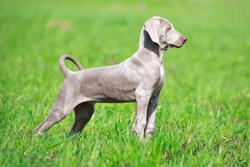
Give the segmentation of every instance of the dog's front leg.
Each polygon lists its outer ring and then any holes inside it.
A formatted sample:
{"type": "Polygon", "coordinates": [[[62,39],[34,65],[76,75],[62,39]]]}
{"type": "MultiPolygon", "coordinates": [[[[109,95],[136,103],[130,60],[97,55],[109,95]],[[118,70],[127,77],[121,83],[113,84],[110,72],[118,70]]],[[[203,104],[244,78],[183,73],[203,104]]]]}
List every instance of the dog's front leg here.
{"type": "Polygon", "coordinates": [[[151,137],[154,131],[155,127],[156,109],[157,111],[158,100],[160,92],[160,90],[157,94],[150,99],[147,110],[147,121],[145,131],[145,136],[147,137],[151,137]]]}
{"type": "Polygon", "coordinates": [[[140,89],[137,89],[135,93],[136,93],[136,116],[134,125],[133,130],[139,137],[142,140],[144,137],[145,128],[147,123],[147,108],[151,94],[151,92],[140,89]]]}

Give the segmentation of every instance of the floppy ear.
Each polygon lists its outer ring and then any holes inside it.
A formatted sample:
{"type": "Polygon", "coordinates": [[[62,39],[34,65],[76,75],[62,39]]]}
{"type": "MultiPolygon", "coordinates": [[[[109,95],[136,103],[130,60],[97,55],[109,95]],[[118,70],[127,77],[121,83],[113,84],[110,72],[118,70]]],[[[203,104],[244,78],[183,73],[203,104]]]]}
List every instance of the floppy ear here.
{"type": "Polygon", "coordinates": [[[153,18],[149,19],[144,25],[144,28],[148,33],[150,37],[153,42],[158,44],[160,47],[160,30],[161,26],[160,28],[161,25],[160,20],[157,18],[153,18]]]}

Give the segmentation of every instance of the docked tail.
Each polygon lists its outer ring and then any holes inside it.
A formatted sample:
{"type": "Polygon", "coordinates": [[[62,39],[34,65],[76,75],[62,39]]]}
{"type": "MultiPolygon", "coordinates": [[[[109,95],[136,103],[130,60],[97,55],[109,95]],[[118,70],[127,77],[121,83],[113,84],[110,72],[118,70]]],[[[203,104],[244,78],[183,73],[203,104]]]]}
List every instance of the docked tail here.
{"type": "Polygon", "coordinates": [[[79,70],[83,70],[83,68],[79,62],[73,57],[69,55],[62,55],[60,58],[58,64],[59,62],[59,66],[63,73],[64,73],[64,75],[65,79],[68,75],[68,74],[72,72],[72,71],[69,70],[66,66],[64,62],[65,59],[67,59],[73,62],[79,69],[79,70]]]}

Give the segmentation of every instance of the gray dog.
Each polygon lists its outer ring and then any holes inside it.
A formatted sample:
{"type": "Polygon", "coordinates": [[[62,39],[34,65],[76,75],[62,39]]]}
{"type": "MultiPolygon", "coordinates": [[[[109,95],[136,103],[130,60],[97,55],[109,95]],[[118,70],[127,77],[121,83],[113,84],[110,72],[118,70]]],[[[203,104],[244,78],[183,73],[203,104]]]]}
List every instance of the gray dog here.
{"type": "Polygon", "coordinates": [[[84,70],[78,61],[72,57],[64,54],[59,61],[59,65],[65,76],[65,81],[61,86],[55,103],[48,116],[36,129],[36,135],[41,135],[55,124],[59,122],[68,115],[70,111],[74,109],[75,117],[75,121],[70,133],[80,133],[86,124],[91,118],[94,112],[94,104],[99,102],[104,103],[136,102],[136,113],[133,130],[142,140],[145,137],[152,136],[155,126],[156,109],[158,104],[158,98],[162,87],[164,83],[164,70],[162,60],[163,52],[168,50],[169,47],[173,47],[180,48],[187,40],[183,35],[176,31],[171,23],[165,19],[160,17],[152,17],[145,23],[140,35],[139,48],[137,52],[123,62],[116,65],[97,68],[86,69],[84,70]],[[64,64],[64,59],[68,59],[76,64],[80,71],[74,72],[70,71],[64,64]]]}

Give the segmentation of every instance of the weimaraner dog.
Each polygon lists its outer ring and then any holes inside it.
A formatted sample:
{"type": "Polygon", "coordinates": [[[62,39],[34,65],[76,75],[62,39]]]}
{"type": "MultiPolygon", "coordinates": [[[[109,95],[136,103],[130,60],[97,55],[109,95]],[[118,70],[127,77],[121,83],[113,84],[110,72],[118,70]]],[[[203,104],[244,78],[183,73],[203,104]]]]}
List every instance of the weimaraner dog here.
{"type": "Polygon", "coordinates": [[[141,139],[152,135],[155,128],[155,122],[156,110],[158,103],[158,98],[162,87],[164,83],[164,70],[162,60],[163,52],[168,50],[168,48],[173,47],[179,48],[188,40],[183,35],[176,31],[171,23],[165,19],[160,17],[152,17],[145,23],[140,35],[139,47],[138,51],[129,58],[119,64],[110,66],[87,69],[83,69],[79,62],[71,56],[65,55],[62,56],[59,61],[59,65],[65,77],[65,81],[61,86],[55,103],[46,119],[36,128],[36,135],[41,135],[55,124],[59,122],[68,115],[70,111],[74,109],[75,117],[75,121],[70,133],[80,133],[86,124],[91,118],[94,112],[94,103],[100,103],[136,102],[136,113],[133,130],[139,137],[141,139]],[[70,71],[64,64],[64,59],[68,59],[76,64],[80,71],[74,72],[70,71]]]}

